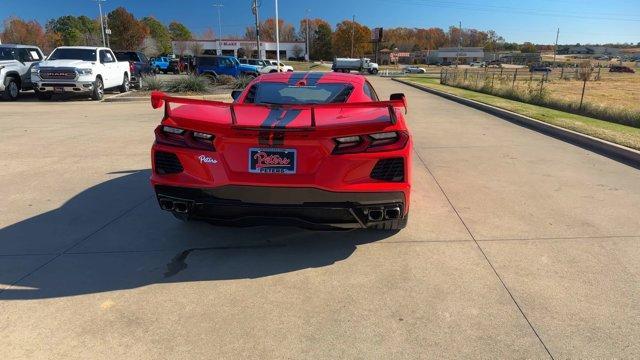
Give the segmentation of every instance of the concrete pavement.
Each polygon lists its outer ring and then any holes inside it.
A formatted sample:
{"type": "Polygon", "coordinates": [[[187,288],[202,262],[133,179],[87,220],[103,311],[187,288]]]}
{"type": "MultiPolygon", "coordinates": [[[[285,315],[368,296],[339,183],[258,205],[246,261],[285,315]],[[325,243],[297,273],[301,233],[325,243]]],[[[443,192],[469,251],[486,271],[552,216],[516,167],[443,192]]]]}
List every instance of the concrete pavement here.
{"type": "Polygon", "coordinates": [[[413,204],[408,228],[394,235],[382,232],[315,232],[286,228],[229,229],[198,223],[182,224],[159,210],[148,184],[149,148],[161,113],[141,103],[2,103],[0,158],[0,254],[0,358],[151,358],[528,358],[638,358],[640,338],[640,260],[640,171],[469,108],[384,79],[370,78],[382,98],[396,91],[408,94],[409,118],[415,141],[413,204]]]}

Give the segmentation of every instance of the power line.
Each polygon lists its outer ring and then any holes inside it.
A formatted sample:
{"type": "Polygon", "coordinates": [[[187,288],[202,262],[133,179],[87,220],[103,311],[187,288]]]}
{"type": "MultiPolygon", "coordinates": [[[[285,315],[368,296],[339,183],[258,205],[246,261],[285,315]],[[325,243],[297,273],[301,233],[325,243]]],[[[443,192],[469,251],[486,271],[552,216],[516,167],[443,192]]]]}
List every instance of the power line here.
{"type": "Polygon", "coordinates": [[[406,5],[432,7],[447,8],[483,12],[502,12],[511,14],[515,13],[533,16],[572,18],[582,19],[615,21],[636,22],[640,22],[639,18],[616,18],[611,16],[628,16],[621,14],[612,14],[608,17],[602,16],[594,16],[582,15],[576,12],[554,12],[532,9],[526,9],[511,7],[485,5],[479,6],[470,4],[444,1],[432,1],[428,2],[415,0],[373,0],[379,2],[383,2],[387,4],[392,3],[406,5]]]}

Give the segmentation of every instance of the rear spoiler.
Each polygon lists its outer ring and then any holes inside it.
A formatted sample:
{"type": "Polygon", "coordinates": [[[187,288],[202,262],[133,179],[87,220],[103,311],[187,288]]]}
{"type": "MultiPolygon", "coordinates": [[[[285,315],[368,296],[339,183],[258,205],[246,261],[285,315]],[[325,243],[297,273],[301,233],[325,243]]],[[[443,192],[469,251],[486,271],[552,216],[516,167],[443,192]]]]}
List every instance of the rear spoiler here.
{"type": "Polygon", "coordinates": [[[232,126],[238,126],[235,110],[236,108],[261,107],[283,109],[291,109],[310,110],[311,114],[311,127],[316,128],[315,113],[315,109],[324,109],[371,108],[388,108],[390,123],[395,125],[397,118],[394,108],[404,108],[406,115],[407,111],[407,105],[406,98],[397,94],[393,94],[391,100],[387,101],[368,102],[346,103],[310,104],[289,104],[283,105],[261,104],[251,104],[230,103],[219,101],[215,101],[177,97],[170,96],[160,91],[153,91],[151,94],[151,105],[155,110],[165,104],[165,116],[169,117],[171,113],[170,103],[181,104],[206,105],[208,106],[225,107],[229,109],[231,118],[232,126]]]}

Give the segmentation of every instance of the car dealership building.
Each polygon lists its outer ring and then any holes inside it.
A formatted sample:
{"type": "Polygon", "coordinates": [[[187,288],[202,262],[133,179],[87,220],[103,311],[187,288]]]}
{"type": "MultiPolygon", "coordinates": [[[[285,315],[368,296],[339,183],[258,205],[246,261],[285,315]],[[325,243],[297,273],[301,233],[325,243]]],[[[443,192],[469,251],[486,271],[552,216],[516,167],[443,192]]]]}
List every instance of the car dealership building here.
{"type": "MultiPolygon", "coordinates": [[[[212,40],[172,41],[173,54],[193,55],[197,52],[202,53],[235,56],[241,58],[245,57],[249,58],[272,59],[276,59],[276,42],[260,41],[260,56],[258,56],[256,46],[256,41],[252,40],[234,39],[216,39],[212,40]]],[[[287,59],[290,57],[298,57],[305,56],[306,52],[305,47],[305,42],[280,42],[280,55],[281,59],[287,59]]]]}

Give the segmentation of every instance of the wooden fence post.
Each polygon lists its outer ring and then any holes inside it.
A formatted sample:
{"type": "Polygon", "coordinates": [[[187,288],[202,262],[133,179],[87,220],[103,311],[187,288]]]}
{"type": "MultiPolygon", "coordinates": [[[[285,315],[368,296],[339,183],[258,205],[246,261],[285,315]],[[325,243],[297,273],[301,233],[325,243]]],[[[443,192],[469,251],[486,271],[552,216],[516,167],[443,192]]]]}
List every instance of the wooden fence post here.
{"type": "Polygon", "coordinates": [[[583,83],[583,85],[581,97],[579,108],[580,111],[582,108],[583,102],[585,91],[587,79],[587,77],[585,77],[583,83]]]}
{"type": "Polygon", "coordinates": [[[540,86],[539,95],[540,99],[542,96],[543,86],[544,82],[545,74],[542,74],[540,81],[540,86]]]}
{"type": "Polygon", "coordinates": [[[475,86],[477,89],[478,84],[479,74],[479,72],[476,72],[476,77],[475,86]]]}
{"type": "Polygon", "coordinates": [[[467,70],[465,67],[464,74],[464,81],[466,84],[467,76],[468,68],[467,70]]]}
{"type": "Polygon", "coordinates": [[[491,87],[492,89],[494,85],[495,72],[492,72],[491,87]]]}
{"type": "Polygon", "coordinates": [[[518,71],[517,67],[515,71],[516,72],[514,72],[512,84],[512,89],[514,88],[517,76],[518,71]]]}
{"type": "Polygon", "coordinates": [[[561,67],[561,72],[560,77],[561,81],[563,79],[564,67],[565,66],[561,67]]]}

